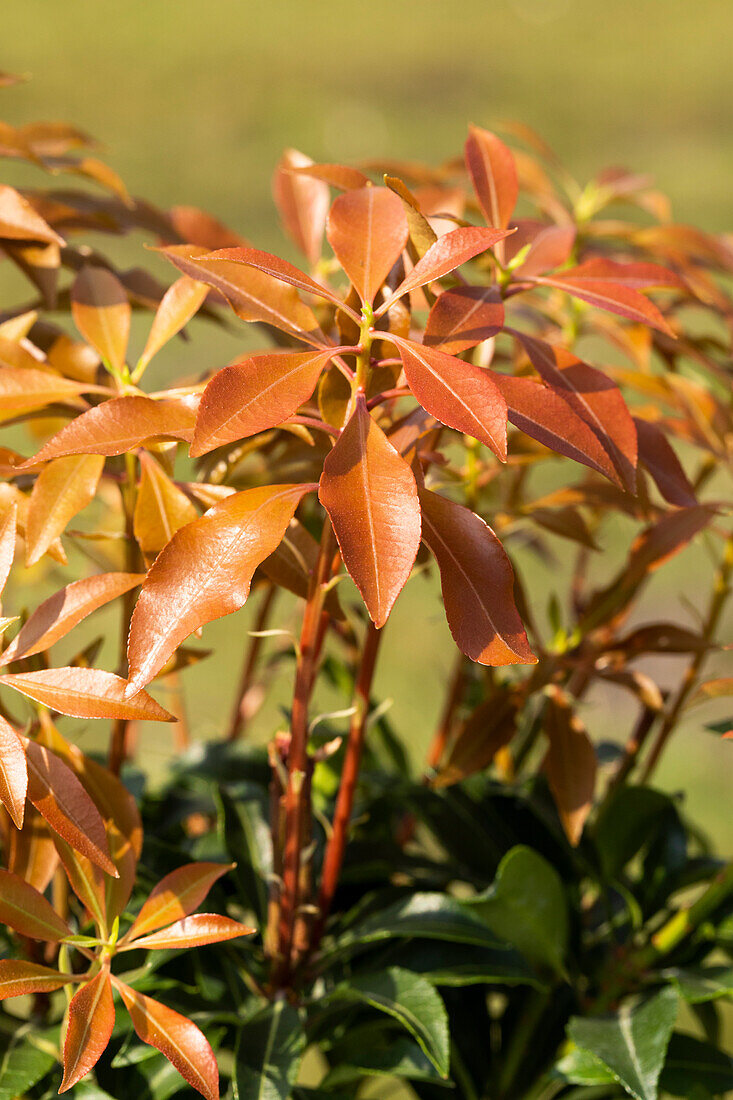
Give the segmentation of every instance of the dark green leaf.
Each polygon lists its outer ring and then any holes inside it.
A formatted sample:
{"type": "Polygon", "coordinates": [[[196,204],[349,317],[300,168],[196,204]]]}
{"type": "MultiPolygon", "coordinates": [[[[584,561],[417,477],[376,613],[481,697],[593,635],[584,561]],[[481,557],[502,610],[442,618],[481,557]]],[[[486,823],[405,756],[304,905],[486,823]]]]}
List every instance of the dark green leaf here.
{"type": "Polygon", "coordinates": [[[233,1087],[235,1100],[289,1100],[305,1045],[305,1036],[299,1012],[283,1000],[278,1000],[251,1019],[242,1028],[238,1037],[233,1087]]]}
{"type": "Polygon", "coordinates": [[[703,1041],[683,1033],[675,1033],[670,1041],[666,1060],[660,1081],[661,1087],[671,1095],[689,1098],[693,1097],[695,1087],[701,1088],[714,1096],[733,1090],[733,1059],[730,1055],[703,1041]]]}
{"type": "Polygon", "coordinates": [[[671,805],[670,798],[655,790],[641,787],[622,787],[614,797],[601,809],[595,827],[594,836],[603,873],[610,879],[616,878],[624,867],[650,838],[657,820],[671,805]]]}
{"type": "Polygon", "coordinates": [[[42,1050],[32,1044],[27,1029],[20,1027],[12,1037],[4,1034],[0,1035],[0,1100],[16,1100],[20,1097],[47,1073],[56,1063],[56,1058],[47,1050],[42,1050]]]}
{"type": "Polygon", "coordinates": [[[672,980],[685,1000],[694,1004],[705,1002],[720,997],[728,997],[733,996],[733,967],[720,965],[707,967],[691,968],[672,968],[665,971],[664,976],[672,980]]]}

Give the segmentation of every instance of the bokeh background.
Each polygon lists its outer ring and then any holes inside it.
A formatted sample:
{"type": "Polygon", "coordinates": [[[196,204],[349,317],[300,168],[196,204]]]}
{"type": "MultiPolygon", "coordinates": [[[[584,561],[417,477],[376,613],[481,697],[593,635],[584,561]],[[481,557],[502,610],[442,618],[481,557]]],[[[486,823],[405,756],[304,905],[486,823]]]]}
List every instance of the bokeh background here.
{"type": "MultiPolygon", "coordinates": [[[[539,131],[581,179],[610,164],[650,173],[671,197],[676,219],[716,231],[733,230],[733,3],[729,0],[389,0],[126,0],[2,0],[2,69],[31,75],[31,82],[2,91],[2,116],[15,125],[38,119],[65,119],[101,138],[107,158],[131,190],[161,205],[196,204],[208,210],[264,248],[292,253],[281,237],[270,195],[270,175],[283,147],[296,146],[320,161],[395,156],[438,162],[460,152],[468,121],[489,127],[503,119],[518,119],[539,131]]],[[[424,580],[417,578],[398,602],[376,685],[381,696],[395,698],[391,716],[419,758],[431,735],[454,650],[432,585],[425,601],[424,580]]],[[[687,721],[658,776],[666,788],[687,787],[690,807],[725,852],[733,847],[729,786],[731,748],[703,729],[703,722],[727,715],[711,708],[687,721]]],[[[224,645],[224,660],[186,672],[188,712],[194,730],[208,736],[222,728],[234,693],[242,645],[253,614],[247,607],[235,617],[205,628],[204,645],[224,645]]],[[[712,569],[704,543],[678,557],[651,583],[647,612],[688,621],[712,569]]],[[[174,369],[191,374],[223,365],[252,338],[242,334],[223,336],[203,327],[188,345],[177,343],[154,369],[159,380],[174,369]]],[[[625,736],[629,710],[618,693],[592,701],[584,715],[594,737],[625,736]]],[[[174,749],[169,731],[143,730],[143,753],[161,766],[174,749]]],[[[262,738],[276,729],[284,693],[277,684],[252,733],[262,738]]],[[[173,277],[162,261],[145,256],[138,242],[123,245],[135,263],[152,263],[161,279],[173,277]]],[[[680,666],[670,659],[654,667],[666,684],[674,681],[680,666]]],[[[532,586],[546,592],[551,569],[533,565],[532,586]]],[[[555,540],[558,563],[568,559],[570,544],[555,540]]],[[[615,549],[626,541],[631,529],[611,533],[615,549]]],[[[92,745],[95,731],[79,728],[80,743],[92,745]]],[[[108,621],[97,618],[94,634],[108,621]]]]}

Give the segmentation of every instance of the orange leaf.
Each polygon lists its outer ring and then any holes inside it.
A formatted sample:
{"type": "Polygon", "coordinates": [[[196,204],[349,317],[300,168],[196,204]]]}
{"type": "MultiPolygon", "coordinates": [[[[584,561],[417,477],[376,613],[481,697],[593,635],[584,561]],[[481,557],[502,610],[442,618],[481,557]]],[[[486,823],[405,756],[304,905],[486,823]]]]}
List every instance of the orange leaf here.
{"type": "Polygon", "coordinates": [[[36,480],[31,494],[26,523],[26,562],[28,566],[35,564],[63,531],[70,520],[94,499],[98,482],[104,468],[104,457],[94,455],[81,455],[55,459],[44,468],[36,480]]]}
{"type": "Polygon", "coordinates": [[[43,893],[50,883],[58,864],[58,855],[48,825],[32,804],[28,803],[25,810],[23,829],[12,831],[7,854],[7,869],[43,893]]]}
{"type": "Polygon", "coordinates": [[[0,869],[0,921],[21,934],[30,938],[52,942],[56,942],[72,934],[68,925],[56,912],[42,894],[16,875],[0,869]]]}
{"type": "Polygon", "coordinates": [[[641,578],[655,570],[686,546],[689,541],[711,521],[715,512],[713,508],[701,505],[695,507],[683,508],[670,512],[656,523],[649,526],[639,534],[632,545],[626,571],[628,579],[641,578]]]}
{"type": "Polygon", "coordinates": [[[568,698],[560,689],[550,688],[545,724],[545,731],[549,740],[549,747],[544,764],[551,790],[565,831],[571,844],[577,847],[593,801],[597,765],[594,748],[580,719],[573,713],[568,698]]]}
{"type": "Polygon", "coordinates": [[[451,632],[460,650],[475,662],[486,665],[533,664],[537,659],[531,650],[513,598],[514,575],[509,558],[491,528],[470,510],[422,488],[420,494],[423,522],[423,538],[438,562],[445,610],[451,632]]]}
{"type": "Polygon", "coordinates": [[[80,415],[54,435],[34,457],[25,463],[25,467],[63,456],[85,454],[112,456],[120,454],[146,443],[168,439],[180,439],[188,441],[192,438],[196,412],[193,402],[156,400],[143,396],[124,396],[109,400],[80,415]]]}
{"type": "Polygon", "coordinates": [[[236,247],[218,250],[200,258],[205,261],[224,261],[254,268],[276,279],[315,296],[332,302],[356,318],[358,315],[346,305],[338,295],[328,287],[318,283],[292,264],[274,255],[257,249],[236,247]]]}
{"type": "Polygon", "coordinates": [[[471,125],[465,148],[465,159],[480,207],[488,224],[498,228],[505,228],[509,224],[518,196],[518,181],[514,158],[508,147],[489,131],[471,125]]]}
{"type": "Polygon", "coordinates": [[[40,241],[64,246],[65,242],[35,210],[27,200],[15,188],[5,185],[0,185],[0,238],[25,241],[40,241]]]}
{"type": "Polygon", "coordinates": [[[196,914],[184,918],[156,933],[142,937],[125,946],[122,950],[129,950],[141,948],[150,949],[191,948],[252,934],[257,930],[226,917],[213,914],[196,914]]]}
{"type": "Polygon", "coordinates": [[[133,524],[134,534],[143,553],[147,555],[155,555],[165,546],[179,529],[200,517],[197,509],[185,494],[176,486],[153,458],[142,451],[140,458],[142,473],[135,506],[133,524]]]}
{"type": "Polygon", "coordinates": [[[674,333],[655,304],[625,282],[589,276],[581,267],[551,276],[536,277],[535,281],[540,285],[550,286],[564,291],[592,305],[639,323],[646,324],[674,338],[674,333]]]}
{"type": "Polygon", "coordinates": [[[415,480],[410,468],[391,445],[368,411],[363,396],[358,397],[353,414],[325,461],[319,489],[319,498],[329,515],[340,546],[345,565],[360,591],[372,619],[377,627],[383,626],[399,593],[408,579],[418,551],[420,539],[420,515],[415,480]]]}
{"type": "Polygon", "coordinates": [[[135,368],[135,379],[139,378],[153,356],[187,324],[196,313],[206,298],[209,290],[207,285],[184,275],[168,288],[157,309],[144,350],[135,368]]]}
{"type": "Polygon", "coordinates": [[[56,834],[54,842],[71,887],[88,912],[101,936],[106,937],[108,930],[106,904],[106,882],[109,878],[96,865],[76,851],[56,834]]]}
{"type": "Polygon", "coordinates": [[[154,721],[175,721],[174,717],[162,708],[153,698],[143,691],[127,694],[128,684],[121,677],[103,670],[78,667],[63,667],[0,676],[0,681],[30,698],[66,715],[83,718],[112,718],[154,721]]]}
{"type": "Polygon", "coordinates": [[[115,1012],[108,964],[102,968],[96,976],[84,984],[69,1003],[68,1022],[63,1053],[64,1074],[59,1093],[64,1093],[85,1076],[95,1065],[108,1045],[115,1020],[115,1012]]]}
{"type": "Polygon", "coordinates": [[[348,166],[330,163],[312,163],[307,165],[296,166],[290,169],[293,175],[307,177],[320,180],[338,189],[348,191],[354,189],[361,189],[370,184],[369,178],[358,169],[348,166]]]}
{"type": "Polygon", "coordinates": [[[28,781],[27,763],[22,743],[14,728],[0,715],[0,800],[10,815],[17,829],[22,829],[28,781]]]}
{"type": "Polygon", "coordinates": [[[79,406],[86,407],[79,395],[85,392],[107,392],[105,388],[89,383],[75,381],[46,370],[28,367],[19,368],[9,367],[0,367],[0,422],[15,418],[59,402],[79,406]]]}
{"type": "Polygon", "coordinates": [[[23,960],[2,959],[0,963],[0,1000],[26,995],[51,992],[77,979],[73,975],[68,975],[41,965],[23,960]]]}
{"type": "Polygon", "coordinates": [[[94,611],[143,582],[145,574],[117,573],[104,573],[73,582],[55,593],[36,608],[15,638],[0,657],[3,664],[44,651],[67,634],[70,630],[94,611]]]}
{"type": "Polygon", "coordinates": [[[121,373],[124,367],[130,328],[131,308],[124,288],[114,274],[104,268],[85,266],[79,272],[71,289],[71,306],[73,319],[79,331],[95,349],[106,363],[117,373],[121,373]]]}
{"type": "Polygon", "coordinates": [[[299,249],[304,253],[311,264],[315,264],[319,258],[329,203],[329,188],[324,181],[290,171],[289,169],[313,165],[312,160],[297,150],[288,149],[284,153],[276,169],[273,181],[274,197],[284,228],[299,249]]]}
{"type": "Polygon", "coordinates": [[[202,625],[242,608],[247,598],[254,570],[278,545],[302,497],[316,486],[307,484],[267,486],[249,489],[226,498],[198,519],[182,528],[162,551],[150,569],[132,618],[128,651],[131,690],[137,690],[157,674],[181,642],[202,625]]]}
{"type": "Polygon", "coordinates": [[[189,1020],[153,999],[139,993],[112,976],[112,982],[120,994],[130,1014],[136,1032],[140,1039],[159,1050],[173,1065],[189,1084],[209,1100],[219,1100],[218,1070],[214,1053],[201,1031],[189,1020]]]}
{"type": "Polygon", "coordinates": [[[187,916],[201,904],[216,881],[233,868],[235,864],[222,864],[207,862],[198,862],[184,865],[167,875],[154,887],[126,936],[125,941],[153,931],[187,916]]]}
{"type": "Polygon", "coordinates": [[[394,264],[400,256],[408,237],[408,225],[401,200],[389,189],[369,186],[346,192],[336,198],[329,213],[326,232],[329,243],[341,265],[364,303],[371,304],[394,264]]]}
{"type": "Polygon", "coordinates": [[[504,398],[488,372],[482,368],[433,348],[426,347],[395,336],[387,337],[398,346],[408,384],[419,402],[427,411],[448,426],[475,438],[490,448],[502,461],[506,460],[506,434],[507,410],[504,398]]]}
{"type": "Polygon", "coordinates": [[[492,286],[462,286],[447,290],[439,295],[429,314],[424,333],[423,341],[426,346],[440,348],[444,353],[455,355],[491,337],[502,329],[504,321],[504,307],[498,289],[492,286]]]}
{"type": "Polygon", "coordinates": [[[2,593],[14,559],[17,528],[17,504],[13,502],[0,520],[0,593],[2,593]]]}
{"type": "Polygon", "coordinates": [[[698,505],[694,489],[683,469],[676,454],[663,431],[657,425],[635,417],[634,422],[636,426],[640,459],[648,470],[665,500],[676,506],[687,507],[698,505]]]}

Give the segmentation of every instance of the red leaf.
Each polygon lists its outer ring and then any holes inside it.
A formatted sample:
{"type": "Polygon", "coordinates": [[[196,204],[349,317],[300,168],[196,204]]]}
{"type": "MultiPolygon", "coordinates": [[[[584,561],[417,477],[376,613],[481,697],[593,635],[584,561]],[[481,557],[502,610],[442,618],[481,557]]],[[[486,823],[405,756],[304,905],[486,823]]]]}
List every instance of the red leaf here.
{"type": "Polygon", "coordinates": [[[167,875],[154,887],[126,936],[125,941],[153,931],[189,915],[201,904],[216,881],[233,868],[235,864],[221,864],[209,862],[197,862],[183,865],[167,875]]]}
{"type": "Polygon", "coordinates": [[[677,274],[662,266],[653,263],[637,262],[624,263],[601,257],[594,257],[575,267],[563,271],[559,277],[565,280],[569,278],[574,282],[581,282],[587,280],[594,282],[598,280],[609,281],[636,290],[662,287],[686,289],[686,284],[677,274]]]}
{"type": "Polygon", "coordinates": [[[131,950],[140,948],[151,949],[188,948],[200,946],[252,934],[257,930],[226,917],[213,914],[196,914],[192,916],[185,917],[161,931],[145,936],[126,945],[122,950],[131,950]]]}
{"type": "Polygon", "coordinates": [[[100,936],[106,937],[108,930],[105,889],[107,881],[117,882],[104,874],[101,869],[79,853],[57,835],[54,835],[54,843],[72,889],[84,906],[95,925],[100,936]]]}
{"type": "Polygon", "coordinates": [[[316,486],[310,484],[260,486],[234,494],[213,507],[199,519],[180,529],[159,555],[150,569],[132,618],[128,650],[130,690],[137,690],[157,674],[181,642],[202,625],[242,608],[247,598],[254,570],[278,545],[302,497],[316,486]]]}
{"type": "Polygon", "coordinates": [[[519,267],[514,270],[513,277],[518,280],[523,277],[542,274],[549,270],[553,270],[566,262],[571,254],[576,237],[575,225],[551,225],[542,228],[532,240],[525,258],[519,267]]]}
{"type": "Polygon", "coordinates": [[[40,462],[68,455],[91,454],[110,456],[122,454],[143,444],[169,439],[191,440],[196,416],[195,402],[189,401],[175,401],[156,400],[143,396],[124,396],[109,400],[81,414],[54,435],[34,457],[26,462],[22,468],[34,466],[40,462]]]}
{"type": "Polygon", "coordinates": [[[377,310],[374,316],[379,316],[387,310],[393,301],[418,288],[437,280],[453,271],[467,261],[484,252],[509,235],[509,231],[489,228],[468,226],[456,229],[445,234],[434,243],[397,288],[377,310]]]}
{"type": "Polygon", "coordinates": [[[125,290],[114,274],[104,268],[84,266],[77,276],[71,290],[71,306],[73,319],[80,332],[99,354],[103,360],[119,373],[124,367],[130,328],[131,308],[125,290]]]}
{"type": "Polygon", "coordinates": [[[189,1084],[209,1100],[219,1100],[218,1070],[214,1054],[208,1042],[198,1028],[189,1020],[153,999],[145,996],[113,977],[113,984],[120,994],[130,1014],[136,1032],[140,1039],[159,1050],[173,1065],[189,1084]]]}
{"type": "Polygon", "coordinates": [[[264,354],[251,357],[241,362],[225,367],[214,375],[203,393],[190,454],[197,457],[235,440],[250,436],[279,424],[297,411],[312,395],[324,365],[335,355],[348,348],[332,348],[325,351],[264,354]]]}
{"type": "Polygon", "coordinates": [[[516,168],[512,153],[493,133],[471,125],[468,139],[465,146],[465,159],[479,204],[488,224],[500,228],[508,227],[518,196],[518,184],[516,168]]]}
{"type": "Polygon", "coordinates": [[[531,664],[537,660],[530,648],[513,597],[514,576],[510,561],[495,534],[480,518],[468,509],[422,488],[420,494],[423,522],[423,539],[437,560],[440,569],[443,598],[449,627],[459,649],[472,660],[484,665],[531,664]]]}
{"type": "Polygon", "coordinates": [[[410,468],[394,449],[367,410],[364,398],[359,396],[352,416],[325,461],[319,489],[319,498],[329,515],[340,546],[345,565],[360,591],[372,619],[378,628],[384,625],[396,598],[409,577],[420,543],[420,517],[415,480],[410,468]]]}
{"type": "Polygon", "coordinates": [[[398,346],[408,384],[420,404],[431,414],[448,426],[473,437],[492,449],[502,462],[506,460],[506,432],[507,410],[505,400],[488,372],[482,368],[439,351],[389,334],[388,339],[398,346]]]}
{"type": "Polygon", "coordinates": [[[21,741],[15,729],[0,715],[0,800],[10,815],[17,829],[22,829],[28,781],[28,773],[25,752],[21,741]]]}
{"type": "Polygon", "coordinates": [[[633,541],[626,572],[628,580],[644,577],[646,574],[654,571],[687,545],[690,540],[712,520],[715,510],[710,507],[699,505],[694,507],[682,508],[669,513],[656,523],[648,527],[633,541]]]}
{"type": "Polygon", "coordinates": [[[585,822],[592,807],[597,766],[594,748],[582,723],[572,710],[568,699],[559,689],[551,688],[546,712],[545,731],[549,740],[549,748],[544,764],[551,790],[565,831],[571,844],[576,847],[580,840],[585,822]]]}
{"type": "Polygon", "coordinates": [[[346,192],[336,198],[329,213],[326,232],[329,243],[341,265],[364,303],[371,304],[394,264],[400,256],[408,237],[408,227],[401,200],[389,189],[370,186],[346,192]]]}
{"type": "Polygon", "coordinates": [[[95,1065],[108,1045],[115,1021],[115,1012],[108,964],[93,978],[84,984],[75,995],[69,1005],[68,1022],[63,1053],[64,1074],[59,1093],[66,1092],[85,1076],[95,1065]]]}
{"type": "Polygon", "coordinates": [[[323,299],[331,301],[354,317],[358,317],[335,292],[319,283],[290,263],[274,255],[256,248],[224,248],[201,257],[206,262],[223,261],[257,269],[277,280],[323,299]]]}
{"type": "Polygon", "coordinates": [[[128,692],[129,684],[117,675],[101,670],[78,667],[64,667],[0,676],[0,682],[62,714],[83,718],[107,718],[154,721],[173,721],[177,720],[144,691],[128,692]]]}
{"type": "Polygon", "coordinates": [[[299,249],[304,253],[312,265],[320,258],[322,241],[330,198],[328,185],[323,181],[290,170],[313,165],[312,160],[297,150],[288,149],[284,153],[277,167],[273,181],[273,191],[275,200],[284,228],[299,249]]]}
{"type": "Polygon", "coordinates": [[[437,299],[430,312],[425,328],[423,341],[426,346],[440,348],[444,353],[455,355],[491,337],[502,329],[504,322],[504,306],[497,288],[489,286],[461,286],[444,291],[437,299]]]}
{"type": "Polygon", "coordinates": [[[1,659],[3,664],[44,651],[61,638],[92,612],[143,582],[146,574],[116,573],[105,573],[73,582],[55,593],[36,608],[15,638],[2,655],[1,659]]]}
{"type": "Polygon", "coordinates": [[[555,287],[589,304],[642,324],[648,325],[672,337],[675,335],[654,303],[630,286],[620,282],[588,277],[585,273],[579,276],[563,272],[554,276],[537,277],[534,281],[538,284],[555,287]]]}
{"type": "Polygon", "coordinates": [[[77,979],[73,976],[28,961],[4,959],[0,961],[0,1001],[17,996],[51,992],[77,979]]]}
{"type": "Polygon", "coordinates": [[[0,521],[0,593],[2,593],[14,559],[17,528],[17,504],[13,501],[7,511],[0,521]]]}
{"type": "Polygon", "coordinates": [[[72,934],[68,925],[56,912],[42,894],[16,875],[0,869],[0,921],[21,934],[30,938],[52,942],[56,942],[72,934]]]}
{"type": "Polygon", "coordinates": [[[638,418],[634,418],[638,437],[639,457],[650,473],[665,500],[674,505],[682,507],[688,507],[698,505],[694,489],[683,469],[671,445],[662,431],[657,425],[638,418]]]}

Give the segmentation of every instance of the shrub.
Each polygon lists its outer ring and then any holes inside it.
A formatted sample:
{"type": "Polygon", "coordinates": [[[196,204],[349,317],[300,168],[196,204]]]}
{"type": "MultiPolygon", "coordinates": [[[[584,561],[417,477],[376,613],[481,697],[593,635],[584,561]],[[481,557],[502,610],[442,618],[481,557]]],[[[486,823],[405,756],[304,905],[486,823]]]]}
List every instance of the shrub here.
{"type": "MultiPolygon", "coordinates": [[[[416,1096],[496,1097],[718,1095],[733,1086],[732,1064],[719,1046],[719,999],[729,996],[733,876],[673,799],[649,783],[687,707],[730,693],[731,678],[705,679],[733,569],[730,511],[730,241],[671,221],[666,201],[644,178],[614,169],[580,188],[532,132],[513,129],[514,150],[489,131],[471,127],[463,159],[442,164],[319,165],[290,150],[277,167],[273,190],[284,226],[311,273],[260,250],[198,209],[158,210],[129,194],[114,172],[90,155],[87,136],[61,123],[2,129],[3,155],[101,186],[0,190],[1,248],[32,286],[33,300],[5,310],[0,328],[0,414],[30,458],[3,447],[1,572],[7,578],[20,535],[28,568],[38,563],[64,586],[2,626],[21,625],[3,652],[1,742],[4,958],[0,962],[3,1011],[0,1095],[41,1097],[76,1086],[80,1096],[165,1098],[187,1087],[218,1097],[220,1071],[237,1099],[352,1097],[371,1077],[405,1080],[416,1096]],[[423,775],[372,689],[381,641],[394,603],[411,574],[436,572],[457,657],[423,775]],[[138,723],[176,720],[145,688],[162,682],[182,723],[181,673],[200,660],[232,662],[187,640],[250,599],[259,600],[254,631],[247,632],[234,718],[220,740],[181,749],[164,783],[153,785],[132,765],[138,723]],[[230,313],[255,326],[263,347],[206,377],[146,394],[142,387],[151,358],[196,318],[229,326],[230,313]],[[718,563],[708,596],[695,583],[695,623],[644,615],[648,578],[695,537],[705,538],[718,563]],[[117,674],[96,668],[96,643],[59,668],[48,651],[89,614],[116,601],[122,624],[117,674]],[[141,269],[124,270],[79,236],[143,232],[180,273],[167,289],[141,269]],[[637,715],[613,745],[590,738],[578,711],[600,685],[630,694],[637,715]],[[273,675],[293,675],[287,726],[262,750],[243,737],[273,675]],[[56,729],[59,716],[112,721],[106,767],[56,729]],[[685,669],[673,691],[636,666],[648,654],[681,656],[685,669]],[[271,623],[283,589],[300,608],[297,642],[271,623]],[[153,313],[142,355],[129,356],[132,309],[153,313]],[[314,695],[325,681],[344,706],[315,719],[314,695]],[[532,566],[555,562],[549,597],[532,566]],[[83,531],[68,525],[89,506],[83,531]],[[211,914],[195,912],[211,890],[211,914]]],[[[26,596],[19,561],[14,606],[26,596]]]]}

